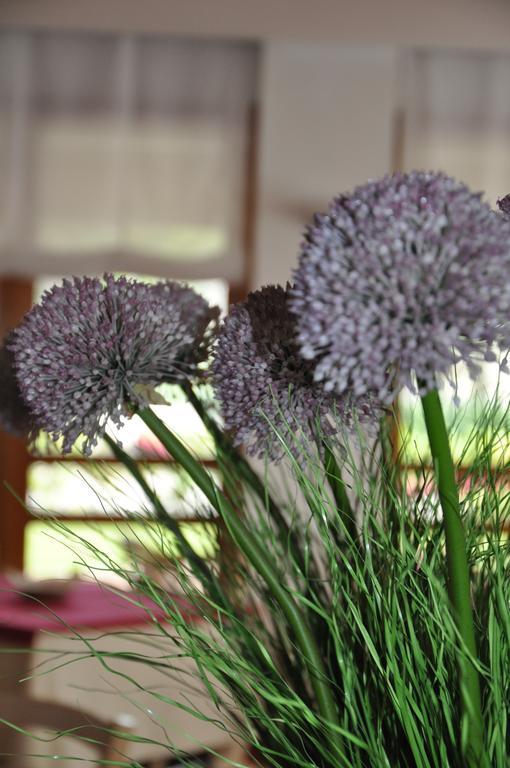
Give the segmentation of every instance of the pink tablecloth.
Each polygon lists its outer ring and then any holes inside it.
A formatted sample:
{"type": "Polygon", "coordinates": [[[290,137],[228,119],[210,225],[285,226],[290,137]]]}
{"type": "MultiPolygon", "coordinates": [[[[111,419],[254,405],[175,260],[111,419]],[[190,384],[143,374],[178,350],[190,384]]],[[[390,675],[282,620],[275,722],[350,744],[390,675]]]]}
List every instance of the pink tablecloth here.
{"type": "MultiPolygon", "coordinates": [[[[22,594],[11,585],[6,578],[0,576],[0,634],[21,634],[32,635],[38,631],[66,632],[70,629],[101,629],[125,627],[151,623],[154,619],[163,620],[165,615],[163,610],[157,606],[147,597],[131,592],[121,592],[94,582],[75,581],[63,596],[54,598],[36,599],[22,594]]],[[[180,600],[182,613],[186,613],[186,602],[180,598],[173,598],[180,600]]]]}

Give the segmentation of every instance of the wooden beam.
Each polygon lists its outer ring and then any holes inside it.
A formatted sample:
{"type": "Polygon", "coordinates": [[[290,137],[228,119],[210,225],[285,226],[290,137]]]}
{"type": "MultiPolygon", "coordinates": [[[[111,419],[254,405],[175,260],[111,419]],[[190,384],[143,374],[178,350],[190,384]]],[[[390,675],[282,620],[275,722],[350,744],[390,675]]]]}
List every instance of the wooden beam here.
{"type": "MultiPolygon", "coordinates": [[[[58,455],[48,454],[38,455],[33,453],[30,457],[31,462],[40,462],[61,464],[70,463],[84,465],[93,468],[98,465],[111,464],[121,468],[122,465],[118,459],[109,456],[89,458],[81,455],[67,454],[58,455]]],[[[147,465],[166,466],[170,465],[172,469],[179,468],[173,457],[137,456],[134,459],[142,466],[147,465]]],[[[201,459],[200,462],[203,466],[213,469],[218,468],[218,462],[214,459],[201,459]]]]}

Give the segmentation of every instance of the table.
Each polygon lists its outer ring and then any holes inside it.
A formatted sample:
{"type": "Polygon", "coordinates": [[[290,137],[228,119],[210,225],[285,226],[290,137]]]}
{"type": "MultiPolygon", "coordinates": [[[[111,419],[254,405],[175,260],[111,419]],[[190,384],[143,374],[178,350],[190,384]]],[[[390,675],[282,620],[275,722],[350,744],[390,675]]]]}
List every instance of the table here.
{"type": "MultiPolygon", "coordinates": [[[[110,680],[96,658],[88,658],[61,668],[46,676],[35,677],[28,683],[17,682],[28,673],[31,666],[47,659],[45,650],[54,648],[57,639],[59,650],[77,650],[79,635],[94,636],[94,644],[112,651],[133,650],[133,642],[150,636],[155,627],[154,619],[164,620],[164,612],[149,599],[131,592],[124,593],[95,582],[74,582],[64,596],[43,602],[19,595],[5,577],[0,576],[0,645],[5,650],[0,656],[0,685],[25,689],[27,694],[62,701],[106,717],[110,714],[113,706],[133,716],[143,727],[143,734],[162,742],[162,723],[179,747],[188,750],[193,742],[207,744],[221,750],[227,739],[223,730],[195,720],[184,712],[162,704],[155,706],[149,695],[139,690],[133,702],[133,686],[127,686],[129,692],[119,690],[123,677],[115,678],[116,673],[138,676],[139,685],[149,690],[159,687],[169,699],[189,698],[177,676],[170,683],[155,669],[134,667],[135,662],[119,661],[110,680]],[[5,653],[8,648],[14,650],[30,649],[30,653],[5,653]],[[110,696],[99,690],[107,684],[111,686],[110,696]],[[112,700],[112,693],[121,695],[112,700]]],[[[165,749],[154,747],[148,750],[142,745],[133,745],[133,759],[158,758],[165,749]]],[[[181,596],[173,596],[182,603],[181,610],[191,622],[201,618],[181,596]]],[[[175,654],[178,649],[169,638],[164,637],[166,653],[175,654]]],[[[183,675],[190,672],[190,661],[184,660],[183,675]]],[[[84,643],[80,649],[87,650],[84,643]]]]}
{"type": "MultiPolygon", "coordinates": [[[[129,591],[116,590],[97,581],[74,580],[66,584],[66,590],[60,596],[39,598],[23,593],[16,589],[6,576],[0,574],[0,648],[28,649],[32,647],[35,635],[41,632],[70,634],[84,630],[115,629],[121,627],[134,627],[151,623],[156,620],[165,621],[165,612],[146,596],[129,591]]],[[[7,666],[0,661],[0,685],[10,688],[16,687],[19,679],[26,676],[29,666],[28,654],[18,653],[16,665],[11,657],[7,666]]],[[[190,605],[187,611],[191,618],[193,612],[190,605]]]]}
{"type": "MultiPolygon", "coordinates": [[[[15,588],[6,576],[0,575],[0,634],[30,638],[38,631],[65,632],[72,628],[112,628],[129,625],[133,626],[149,623],[155,619],[164,620],[165,612],[147,597],[130,590],[118,590],[96,581],[72,580],[63,595],[55,597],[38,598],[23,594],[15,588]]],[[[173,594],[172,599],[178,600],[189,618],[197,617],[191,605],[179,596],[173,594]]]]}

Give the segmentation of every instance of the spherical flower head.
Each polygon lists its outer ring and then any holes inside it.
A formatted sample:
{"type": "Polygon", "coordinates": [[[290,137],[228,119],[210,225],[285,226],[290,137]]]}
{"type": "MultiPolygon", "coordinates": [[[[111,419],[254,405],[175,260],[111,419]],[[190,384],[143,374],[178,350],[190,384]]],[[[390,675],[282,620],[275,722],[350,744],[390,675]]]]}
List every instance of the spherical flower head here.
{"type": "Polygon", "coordinates": [[[333,200],[327,214],[316,216],[303,244],[290,303],[299,327],[298,339],[303,357],[316,363],[315,380],[322,382],[326,391],[341,394],[350,389],[359,396],[370,391],[388,405],[404,385],[423,394],[437,386],[437,374],[448,376],[453,364],[464,360],[473,379],[479,372],[479,360],[494,360],[497,347],[507,348],[510,342],[510,224],[464,185],[441,173],[414,172],[394,175],[369,183],[333,200]]]}
{"type": "Polygon", "coordinates": [[[504,216],[510,219],[510,194],[507,194],[502,198],[497,201],[498,208],[504,216]]]}
{"type": "Polygon", "coordinates": [[[211,346],[216,334],[220,313],[219,307],[209,305],[206,300],[188,285],[174,281],[167,281],[154,284],[151,287],[154,296],[159,295],[161,302],[172,307],[172,312],[181,314],[183,326],[192,337],[192,344],[183,344],[179,356],[175,359],[181,370],[175,369],[174,378],[164,379],[172,383],[180,383],[201,374],[197,366],[208,358],[211,346]]]}
{"type": "Polygon", "coordinates": [[[21,438],[29,438],[36,428],[30,412],[22,397],[14,366],[14,354],[9,348],[13,338],[13,334],[11,330],[6,336],[0,348],[0,428],[21,438]]]}
{"type": "Polygon", "coordinates": [[[148,405],[150,389],[164,382],[177,383],[197,374],[198,364],[205,354],[208,326],[217,316],[217,310],[211,307],[189,287],[170,282],[150,284],[106,274],[103,279],[87,277],[69,279],[45,293],[40,303],[31,309],[14,333],[11,345],[22,396],[39,427],[49,432],[53,439],[63,438],[63,450],[68,453],[80,435],[84,436],[83,450],[88,454],[104,431],[109,417],[118,425],[134,408],[148,405]]]}
{"type": "Polygon", "coordinates": [[[212,367],[214,389],[220,404],[226,428],[232,432],[235,444],[244,444],[249,454],[279,460],[286,453],[282,442],[296,455],[301,449],[299,442],[314,439],[315,428],[320,420],[324,434],[331,432],[331,423],[328,427],[327,415],[333,410],[347,420],[351,411],[350,398],[334,399],[313,381],[313,365],[300,356],[295,336],[295,320],[288,309],[288,290],[278,286],[269,286],[250,294],[246,301],[233,307],[219,332],[212,367]]]}

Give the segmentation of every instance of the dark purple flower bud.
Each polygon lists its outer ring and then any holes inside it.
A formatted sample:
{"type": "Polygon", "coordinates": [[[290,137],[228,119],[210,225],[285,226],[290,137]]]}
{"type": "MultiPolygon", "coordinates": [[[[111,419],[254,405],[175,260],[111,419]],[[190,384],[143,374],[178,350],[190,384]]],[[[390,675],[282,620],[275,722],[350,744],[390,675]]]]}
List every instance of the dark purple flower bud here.
{"type": "MultiPolygon", "coordinates": [[[[344,398],[334,398],[313,382],[313,364],[300,357],[295,337],[295,320],[288,310],[288,290],[278,286],[268,286],[249,295],[246,301],[233,307],[219,332],[212,369],[215,391],[220,403],[226,429],[233,431],[235,444],[244,444],[250,454],[262,457],[267,455],[277,462],[286,453],[281,441],[297,455],[300,451],[300,443],[314,437],[315,428],[320,418],[324,435],[333,430],[332,422],[328,422],[327,415],[333,411],[346,420],[351,416],[352,403],[347,394],[344,398]]],[[[362,405],[367,406],[368,398],[362,405]]]]}
{"type": "Polygon", "coordinates": [[[510,194],[508,194],[496,202],[500,210],[505,216],[510,218],[510,194]]]}
{"type": "Polygon", "coordinates": [[[180,382],[197,374],[197,365],[206,353],[209,324],[218,317],[218,309],[212,308],[190,288],[173,282],[150,284],[106,274],[103,279],[86,277],[67,280],[45,293],[40,303],[32,308],[14,333],[11,345],[22,395],[39,427],[49,432],[53,439],[63,438],[63,451],[68,452],[80,436],[84,437],[83,450],[88,453],[103,433],[109,417],[118,425],[134,406],[143,407],[148,404],[148,389],[164,382],[180,382]]]}
{"type": "Polygon", "coordinates": [[[328,212],[309,227],[302,250],[290,304],[298,325],[300,350],[305,358],[316,362],[315,381],[323,383],[325,391],[340,394],[350,391],[359,396],[371,391],[384,402],[389,404],[404,385],[416,392],[415,377],[422,393],[437,386],[436,374],[449,376],[452,364],[464,360],[473,378],[479,371],[478,361],[494,358],[498,347],[509,348],[510,337],[510,224],[464,185],[440,173],[413,172],[388,176],[355,189],[352,194],[338,197],[331,204],[328,212]]]}
{"type": "Polygon", "coordinates": [[[5,338],[0,349],[0,428],[19,437],[28,438],[33,434],[35,427],[31,414],[21,395],[14,367],[14,356],[9,347],[14,333],[10,331],[5,338]]]}

